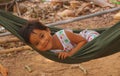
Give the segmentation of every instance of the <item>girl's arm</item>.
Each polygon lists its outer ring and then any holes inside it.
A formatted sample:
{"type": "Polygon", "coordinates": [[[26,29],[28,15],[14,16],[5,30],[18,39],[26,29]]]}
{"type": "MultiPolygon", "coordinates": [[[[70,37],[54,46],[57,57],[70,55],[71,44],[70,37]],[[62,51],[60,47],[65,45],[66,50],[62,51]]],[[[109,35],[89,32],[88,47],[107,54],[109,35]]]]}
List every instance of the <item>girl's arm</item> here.
{"type": "Polygon", "coordinates": [[[74,54],[78,51],[79,51],[80,48],[84,46],[82,45],[85,45],[87,42],[87,40],[81,36],[77,34],[70,32],[67,31],[65,32],[68,37],[69,38],[71,42],[77,44],[76,47],[75,47],[69,52],[69,56],[75,55],[74,54]]]}
{"type": "Polygon", "coordinates": [[[76,47],[71,50],[72,51],[66,52],[60,52],[58,56],[59,58],[64,59],[69,56],[75,55],[74,54],[78,51],[79,51],[80,48],[87,43],[86,39],[85,39],[81,36],[77,34],[67,31],[65,31],[65,32],[67,36],[71,42],[72,43],[78,44],[75,46],[76,47]]]}
{"type": "Polygon", "coordinates": [[[76,45],[76,47],[72,49],[69,53],[69,57],[70,56],[74,55],[78,50],[79,52],[79,50],[82,46],[86,44],[86,41],[85,40],[80,42],[76,45]]]}

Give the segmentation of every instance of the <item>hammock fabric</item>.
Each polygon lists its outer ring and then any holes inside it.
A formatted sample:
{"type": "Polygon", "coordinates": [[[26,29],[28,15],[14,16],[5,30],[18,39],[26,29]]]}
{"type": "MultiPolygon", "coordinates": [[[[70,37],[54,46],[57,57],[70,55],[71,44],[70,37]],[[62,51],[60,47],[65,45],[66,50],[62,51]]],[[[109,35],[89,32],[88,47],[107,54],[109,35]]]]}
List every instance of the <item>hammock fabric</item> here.
{"type": "MultiPolygon", "coordinates": [[[[74,55],[74,56],[66,58],[67,59],[62,60],[58,58],[55,54],[49,51],[47,52],[41,52],[34,47],[32,45],[28,44],[30,46],[34,49],[39,53],[45,57],[54,61],[60,62],[63,63],[71,64],[75,63],[79,63],[87,61],[98,58],[102,57],[107,56],[120,51],[120,22],[118,23],[113,26],[109,28],[99,29],[93,29],[97,31],[102,34],[101,35],[90,42],[88,43],[84,46],[75,54],[74,55]]],[[[23,38],[20,36],[18,32],[21,27],[28,21],[26,20],[16,16],[11,13],[10,13],[0,10],[0,25],[2,25],[4,27],[14,35],[16,36],[24,42],[25,42],[23,38]]],[[[50,27],[49,26],[50,30],[51,28],[52,34],[59,30],[60,30],[60,28],[50,27]]],[[[75,33],[82,31],[80,30],[74,30],[74,32],[77,32],[75,33]]]]}

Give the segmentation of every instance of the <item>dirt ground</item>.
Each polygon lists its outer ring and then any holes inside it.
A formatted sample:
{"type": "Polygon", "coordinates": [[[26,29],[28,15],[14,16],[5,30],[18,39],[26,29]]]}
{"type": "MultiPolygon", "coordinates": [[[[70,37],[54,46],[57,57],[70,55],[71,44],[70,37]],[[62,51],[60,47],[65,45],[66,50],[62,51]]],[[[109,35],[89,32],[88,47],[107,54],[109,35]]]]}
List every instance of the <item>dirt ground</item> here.
{"type": "Polygon", "coordinates": [[[0,57],[0,61],[7,69],[8,67],[9,73],[9,75],[7,76],[120,76],[120,53],[113,54],[113,55],[97,59],[92,60],[78,64],[64,64],[52,61],[49,60],[45,58],[36,52],[34,51],[27,50],[27,51],[20,52],[12,54],[12,55],[0,57]],[[85,70],[80,69],[79,66],[79,65],[83,67],[85,70]],[[31,70],[26,69],[27,65],[30,69],[31,70]],[[87,74],[86,72],[87,70],[87,74]]]}
{"type": "MultiPolygon", "coordinates": [[[[109,56],[104,57],[96,59],[90,60],[89,61],[77,64],[65,64],[52,61],[44,57],[39,54],[34,50],[25,50],[18,52],[14,52],[6,54],[1,54],[0,57],[0,63],[8,69],[8,76],[120,76],[120,52],[113,54],[109,56]]],[[[115,24],[116,22],[117,21],[113,21],[113,16],[119,11],[116,11],[116,12],[94,17],[87,19],[71,23],[62,25],[59,27],[68,28],[76,29],[85,28],[94,28],[109,27],[115,24]]],[[[12,47],[17,47],[24,44],[25,43],[19,42],[15,42],[17,43],[12,43],[0,44],[0,49],[4,49],[12,47]]],[[[12,35],[8,36],[6,36],[6,38],[15,37],[12,35]]],[[[5,37],[0,37],[0,39],[3,39],[5,37]]]]}

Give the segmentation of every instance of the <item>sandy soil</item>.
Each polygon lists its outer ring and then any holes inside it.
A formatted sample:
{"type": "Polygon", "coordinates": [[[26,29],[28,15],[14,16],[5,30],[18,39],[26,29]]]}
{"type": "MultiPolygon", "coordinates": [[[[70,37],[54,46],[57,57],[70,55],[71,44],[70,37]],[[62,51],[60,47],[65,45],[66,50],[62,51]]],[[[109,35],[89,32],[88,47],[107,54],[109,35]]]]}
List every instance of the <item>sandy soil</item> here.
{"type": "Polygon", "coordinates": [[[92,60],[78,64],[65,64],[52,61],[45,58],[36,52],[34,51],[27,50],[27,51],[15,53],[7,55],[2,55],[4,56],[0,57],[0,61],[3,65],[9,69],[9,75],[7,76],[120,76],[120,53],[113,54],[113,55],[97,59],[92,60]],[[80,66],[85,69],[84,70],[79,67],[80,66]],[[31,69],[26,69],[26,67],[30,68],[31,69]]]}

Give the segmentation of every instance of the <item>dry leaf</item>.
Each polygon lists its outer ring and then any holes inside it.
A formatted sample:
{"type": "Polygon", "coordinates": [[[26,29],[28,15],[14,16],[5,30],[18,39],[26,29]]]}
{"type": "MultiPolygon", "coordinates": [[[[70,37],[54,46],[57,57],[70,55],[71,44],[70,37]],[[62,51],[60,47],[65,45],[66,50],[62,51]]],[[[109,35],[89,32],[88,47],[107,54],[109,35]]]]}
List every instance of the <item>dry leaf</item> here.
{"type": "Polygon", "coordinates": [[[118,12],[114,17],[115,20],[120,20],[120,12],[118,12]]]}
{"type": "Polygon", "coordinates": [[[109,7],[107,6],[112,7],[113,7],[115,6],[111,4],[104,0],[85,0],[87,1],[94,2],[92,3],[101,7],[109,7]]]}
{"type": "Polygon", "coordinates": [[[67,10],[69,9],[62,11],[64,12],[60,12],[56,15],[58,15],[62,17],[74,17],[75,15],[74,11],[72,10],[67,10]]]}
{"type": "Polygon", "coordinates": [[[80,6],[80,2],[78,1],[70,1],[70,4],[71,8],[76,8],[80,6]]]}

